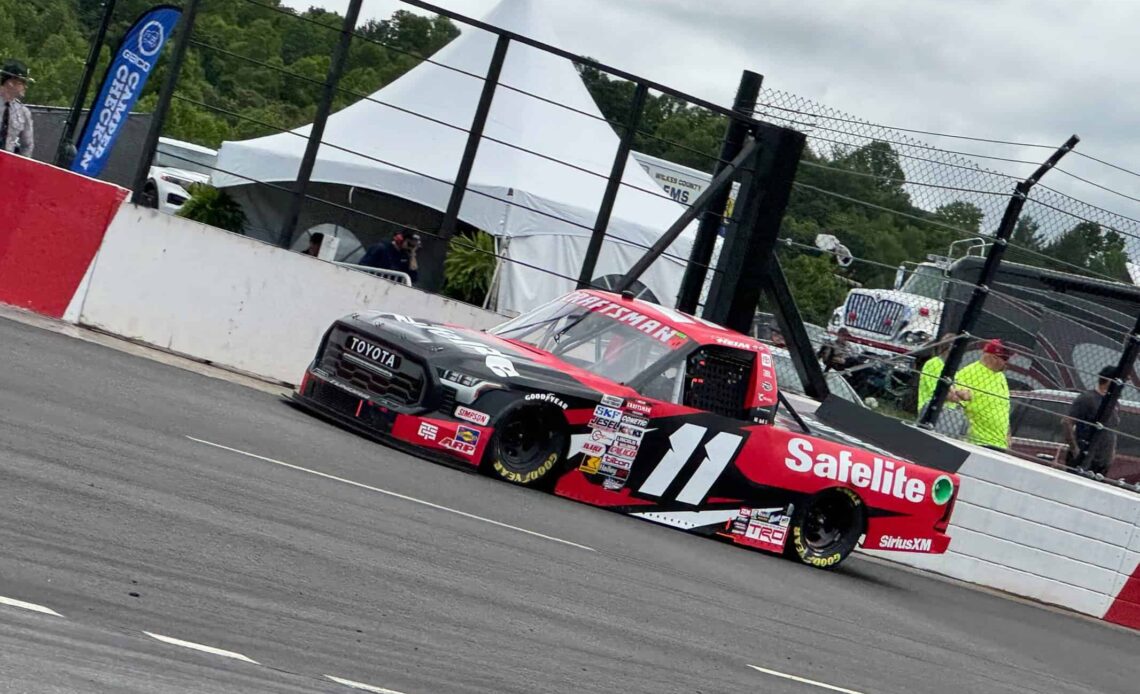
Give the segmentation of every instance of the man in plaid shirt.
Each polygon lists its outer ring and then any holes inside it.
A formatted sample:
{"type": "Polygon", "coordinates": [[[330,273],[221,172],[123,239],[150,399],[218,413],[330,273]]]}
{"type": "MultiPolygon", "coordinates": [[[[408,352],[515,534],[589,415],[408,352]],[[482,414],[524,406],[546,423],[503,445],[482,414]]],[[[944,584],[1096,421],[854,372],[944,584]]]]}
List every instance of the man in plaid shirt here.
{"type": "Polygon", "coordinates": [[[27,157],[31,157],[34,149],[34,141],[32,115],[30,111],[22,102],[28,84],[33,82],[25,65],[18,60],[7,60],[0,69],[0,149],[27,157]]]}

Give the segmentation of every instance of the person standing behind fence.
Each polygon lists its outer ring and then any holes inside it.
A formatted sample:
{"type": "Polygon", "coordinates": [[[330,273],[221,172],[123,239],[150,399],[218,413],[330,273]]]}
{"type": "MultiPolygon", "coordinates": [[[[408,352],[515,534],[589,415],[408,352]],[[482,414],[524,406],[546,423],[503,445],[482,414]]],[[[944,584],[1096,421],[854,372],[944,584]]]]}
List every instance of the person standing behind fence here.
{"type": "Polygon", "coordinates": [[[34,139],[32,115],[30,111],[22,102],[28,83],[35,82],[30,77],[26,66],[18,60],[9,60],[0,67],[0,149],[30,158],[34,150],[34,139]]]}
{"type": "MultiPolygon", "coordinates": [[[[1116,366],[1108,366],[1099,371],[1097,387],[1082,392],[1071,405],[1066,418],[1062,420],[1063,432],[1068,446],[1068,466],[1075,467],[1081,450],[1087,447],[1095,429],[1092,423],[1111,382],[1116,376],[1116,366]]],[[[1090,449],[1080,469],[1103,475],[1107,474],[1108,468],[1115,456],[1116,446],[1116,435],[1113,429],[1119,429],[1120,417],[1118,409],[1114,407],[1112,415],[1104,424],[1106,428],[1098,438],[1094,449],[1090,449]]]]}
{"type": "Polygon", "coordinates": [[[968,439],[973,443],[1007,450],[1010,445],[1010,403],[1008,382],[1004,372],[1013,351],[999,340],[995,339],[986,342],[980,359],[958,371],[954,382],[968,392],[963,394],[962,403],[969,425],[968,439]]]}
{"type": "MultiPolygon", "coordinates": [[[[929,346],[933,354],[924,362],[919,378],[917,404],[917,412],[920,418],[932,398],[945,365],[945,358],[952,347],[955,335],[951,332],[941,336],[938,341],[929,346]]],[[[938,432],[953,436],[960,436],[968,431],[968,423],[959,405],[964,396],[969,398],[970,392],[956,386],[951,387],[947,395],[944,408],[933,428],[938,432]]]]}
{"type": "Polygon", "coordinates": [[[418,269],[416,255],[420,241],[420,236],[410,232],[400,231],[389,241],[381,242],[369,248],[365,255],[360,261],[360,265],[402,272],[407,273],[413,284],[418,278],[418,269]]]}

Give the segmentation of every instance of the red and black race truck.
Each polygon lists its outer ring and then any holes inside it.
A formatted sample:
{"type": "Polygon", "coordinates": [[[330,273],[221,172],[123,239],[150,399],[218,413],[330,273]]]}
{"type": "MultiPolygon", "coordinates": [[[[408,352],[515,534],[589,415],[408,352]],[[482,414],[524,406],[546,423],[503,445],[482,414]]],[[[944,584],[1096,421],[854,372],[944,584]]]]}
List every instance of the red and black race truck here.
{"type": "Polygon", "coordinates": [[[779,391],[770,351],[764,343],[695,317],[625,295],[578,290],[484,332],[383,312],[358,312],[339,319],[327,330],[293,399],[301,407],[387,443],[436,460],[477,469],[515,484],[544,488],[565,497],[651,521],[767,551],[790,554],[816,567],[835,567],[856,548],[932,553],[944,553],[951,539],[945,534],[960,484],[957,476],[900,459],[795,412],[779,391]]]}

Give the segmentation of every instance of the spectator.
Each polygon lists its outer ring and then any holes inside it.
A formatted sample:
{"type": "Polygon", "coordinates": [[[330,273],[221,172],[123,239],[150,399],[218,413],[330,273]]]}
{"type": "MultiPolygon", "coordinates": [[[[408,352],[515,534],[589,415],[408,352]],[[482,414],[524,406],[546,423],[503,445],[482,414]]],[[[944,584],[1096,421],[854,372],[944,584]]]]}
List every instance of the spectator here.
{"type": "Polygon", "coordinates": [[[842,371],[856,365],[860,362],[861,350],[854,344],[850,342],[850,334],[847,328],[840,328],[837,332],[835,341],[830,344],[823,344],[817,352],[817,358],[823,363],[825,372],[831,370],[842,371]]]}
{"type": "MultiPolygon", "coordinates": [[[[1070,467],[1076,467],[1080,451],[1088,447],[1095,426],[1089,423],[1094,421],[1102,400],[1116,374],[1116,367],[1108,366],[1099,371],[1097,387],[1082,392],[1071,405],[1066,418],[1062,420],[1065,439],[1068,444],[1068,463],[1070,467]]],[[[1111,417],[1105,422],[1106,430],[1101,433],[1094,448],[1088,452],[1080,468],[1101,475],[1105,475],[1115,455],[1116,445],[1116,435],[1113,429],[1119,429],[1120,417],[1118,410],[1114,408],[1111,417]]]]}
{"type": "Polygon", "coordinates": [[[407,273],[414,284],[418,278],[418,268],[416,254],[420,244],[420,235],[408,231],[400,231],[391,240],[376,244],[370,248],[360,262],[362,265],[407,273]]]}
{"type": "Polygon", "coordinates": [[[965,411],[969,426],[968,439],[975,444],[1008,450],[1010,443],[1010,403],[1008,382],[1004,373],[1013,352],[999,340],[993,339],[986,342],[980,359],[957,372],[955,381],[962,389],[959,393],[960,401],[965,411]]]}
{"type": "Polygon", "coordinates": [[[319,232],[311,235],[309,241],[309,246],[303,253],[314,257],[318,257],[324,238],[324,234],[319,232]]]}
{"type": "MultiPolygon", "coordinates": [[[[932,398],[945,364],[945,359],[952,347],[955,336],[953,333],[946,333],[928,347],[933,351],[922,366],[918,387],[917,413],[921,416],[932,398]]],[[[948,392],[943,410],[934,426],[936,431],[953,436],[960,436],[967,432],[968,423],[959,405],[963,393],[969,394],[960,387],[952,386],[948,392]]]]}
{"type": "Polygon", "coordinates": [[[30,77],[26,66],[18,60],[9,60],[0,67],[0,149],[30,158],[34,150],[34,140],[32,114],[22,102],[28,83],[35,83],[30,77]]]}

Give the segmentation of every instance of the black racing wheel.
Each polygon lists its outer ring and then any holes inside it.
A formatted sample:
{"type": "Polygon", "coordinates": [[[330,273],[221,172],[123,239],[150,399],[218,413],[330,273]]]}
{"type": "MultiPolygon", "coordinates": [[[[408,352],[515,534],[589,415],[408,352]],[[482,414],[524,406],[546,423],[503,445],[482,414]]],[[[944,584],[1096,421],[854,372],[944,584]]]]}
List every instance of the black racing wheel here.
{"type": "Polygon", "coordinates": [[[845,488],[837,488],[828,490],[808,498],[794,511],[791,523],[792,536],[788,554],[794,554],[801,562],[820,568],[835,568],[856,548],[860,537],[865,531],[866,512],[864,503],[856,493],[845,488]]]}
{"type": "Polygon", "coordinates": [[[556,478],[566,458],[569,438],[567,425],[564,417],[558,408],[549,405],[526,401],[508,407],[496,420],[494,433],[487,452],[486,466],[489,473],[516,484],[535,487],[550,483],[556,478]]]}

